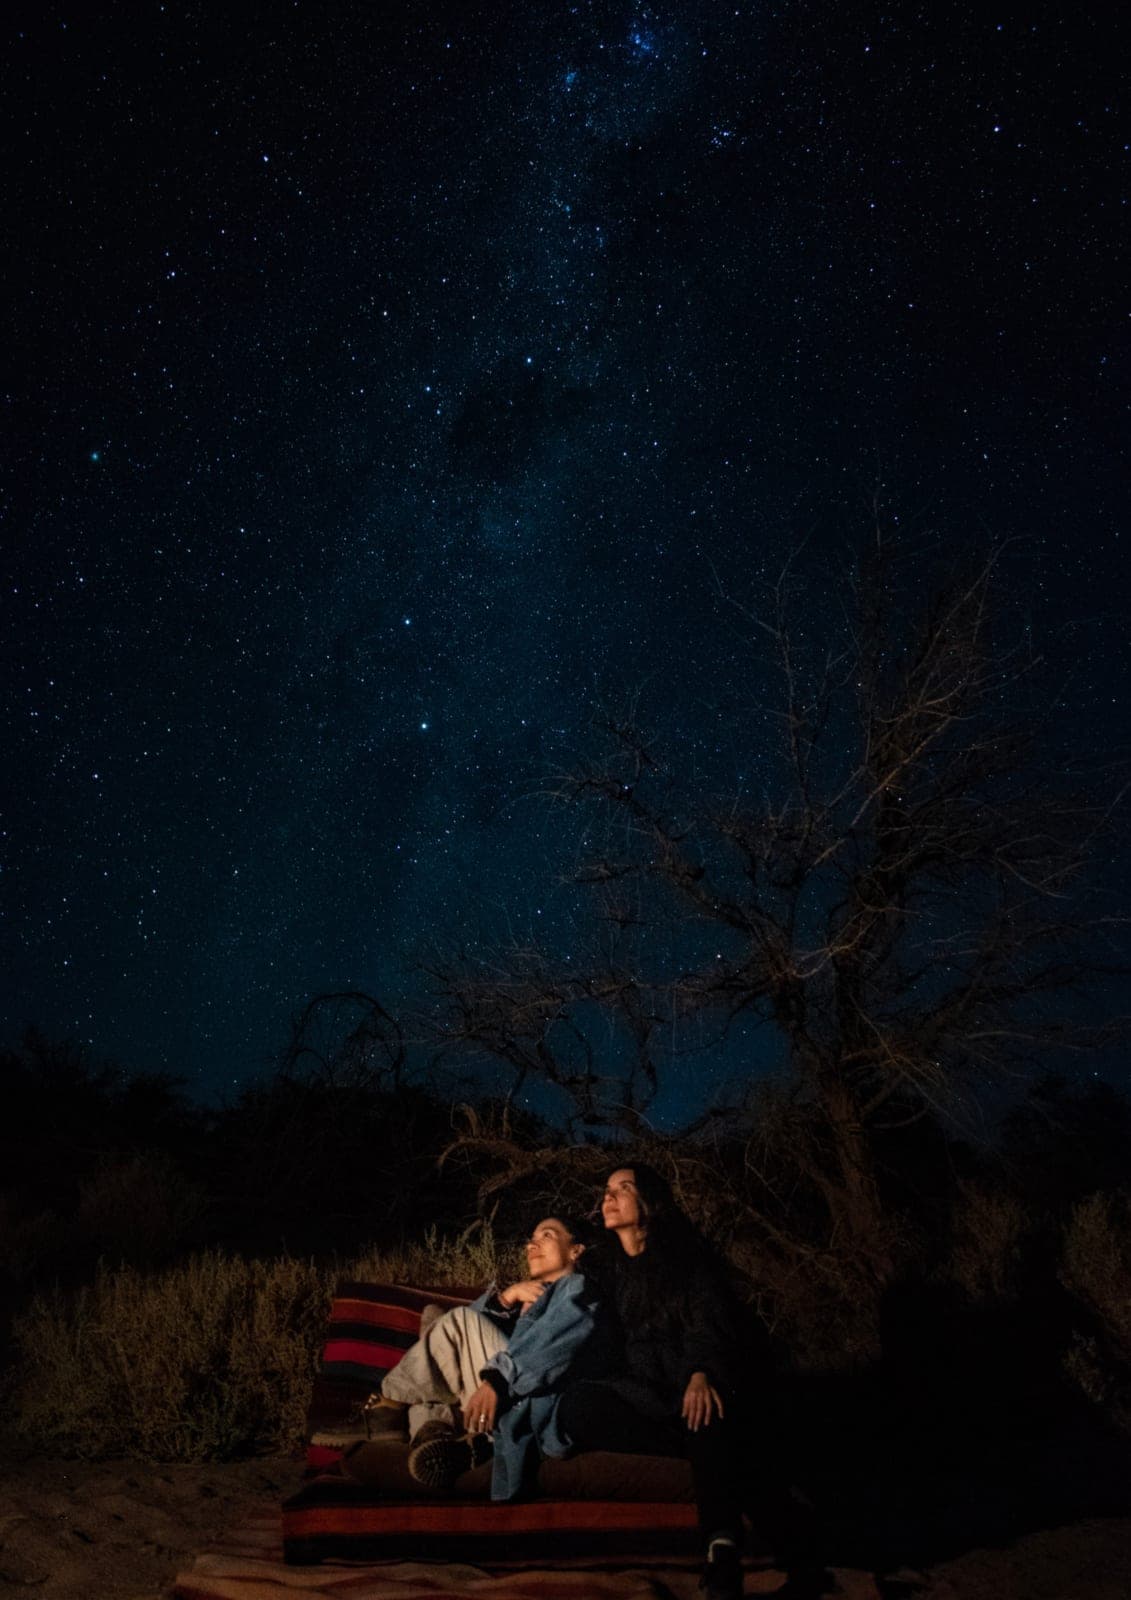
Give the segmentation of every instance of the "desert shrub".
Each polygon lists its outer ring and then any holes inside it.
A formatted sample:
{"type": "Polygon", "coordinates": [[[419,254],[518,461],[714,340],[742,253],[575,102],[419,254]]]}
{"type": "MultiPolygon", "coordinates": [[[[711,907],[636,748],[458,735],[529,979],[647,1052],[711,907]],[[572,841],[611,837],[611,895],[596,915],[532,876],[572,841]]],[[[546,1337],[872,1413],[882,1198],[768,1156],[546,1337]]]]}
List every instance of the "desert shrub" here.
{"type": "Polygon", "coordinates": [[[512,1281],[527,1274],[518,1246],[503,1246],[497,1240],[490,1224],[484,1223],[454,1237],[441,1235],[436,1228],[428,1229],[422,1241],[406,1243],[395,1249],[366,1251],[343,1268],[342,1275],[364,1281],[392,1282],[430,1287],[455,1287],[466,1288],[484,1285],[497,1278],[512,1281]]]}
{"type": "Polygon", "coordinates": [[[290,1450],[300,1444],[333,1289],[341,1278],[467,1287],[519,1271],[518,1258],[498,1246],[489,1224],[454,1239],[430,1231],[421,1242],[324,1267],[297,1260],[250,1261],[217,1253],[205,1253],[164,1271],[144,1273],[131,1266],[101,1267],[93,1284],[74,1293],[39,1296],[14,1322],[19,1358],[12,1389],[17,1430],[36,1448],[89,1459],[119,1455],[166,1461],[207,1461],[290,1450]]]}
{"type": "Polygon", "coordinates": [[[60,1257],[67,1231],[64,1223],[53,1212],[41,1212],[28,1216],[19,1214],[5,1196],[0,1196],[0,1276],[6,1288],[19,1288],[60,1257]]]}
{"type": "Polygon", "coordinates": [[[778,1252],[768,1248],[753,1236],[745,1240],[737,1236],[727,1243],[724,1256],[737,1274],[736,1286],[777,1348],[780,1361],[798,1374],[842,1374],[860,1371],[879,1357],[880,1290],[863,1265],[847,1252],[838,1255],[830,1251],[778,1252]]]}
{"type": "Polygon", "coordinates": [[[190,1181],[166,1155],[159,1153],[137,1153],[103,1162],[94,1174],[80,1184],[77,1224],[80,1235],[91,1241],[108,1260],[137,1265],[159,1261],[174,1252],[201,1220],[206,1204],[202,1189],[190,1181]]]}
{"type": "Polygon", "coordinates": [[[1063,1368],[1068,1377],[1093,1404],[1102,1405],[1110,1399],[1112,1386],[1111,1376],[1095,1338],[1075,1329],[1063,1359],[1063,1368]]]}
{"type": "Polygon", "coordinates": [[[1017,1280],[1028,1222],[1022,1200],[1005,1189],[970,1180],[960,1181],[952,1213],[951,1245],[939,1275],[957,1285],[973,1305],[1005,1300],[1017,1292],[1017,1280]]]}
{"type": "Polygon", "coordinates": [[[1063,1361],[1067,1374],[1090,1399],[1105,1406],[1122,1428],[1131,1432],[1131,1201],[1125,1193],[1096,1193],[1074,1205],[1065,1229],[1060,1268],[1060,1281],[1089,1312],[1092,1327],[1087,1333],[1077,1331],[1063,1361]]]}
{"type": "Polygon", "coordinates": [[[37,1447],[87,1458],[122,1455],[169,1461],[205,1461],[289,1449],[301,1439],[309,1391],[333,1285],[333,1274],[300,1261],[250,1262],[213,1252],[161,1273],[145,1275],[132,1268],[101,1269],[92,1285],[70,1296],[38,1297],[15,1322],[14,1333],[20,1356],[14,1394],[17,1430],[37,1447]]]}
{"type": "Polygon", "coordinates": [[[212,1194],[231,1201],[217,1210],[226,1230],[223,1242],[248,1254],[269,1255],[282,1248],[319,1256],[329,1247],[344,1256],[377,1240],[382,1246],[434,1224],[454,1230],[471,1222],[476,1212],[471,1194],[452,1174],[441,1174],[436,1163],[450,1132],[450,1110],[437,1097],[407,1086],[394,1095],[367,1083],[331,1081],[315,1074],[295,1078],[282,1075],[244,1089],[235,1104],[219,1114],[195,1170],[212,1194]]]}
{"type": "Polygon", "coordinates": [[[1073,1207],[1065,1232],[1060,1275],[1065,1286],[1092,1311],[1107,1337],[1123,1357],[1131,1362],[1131,1202],[1126,1195],[1115,1193],[1095,1193],[1073,1207]]]}

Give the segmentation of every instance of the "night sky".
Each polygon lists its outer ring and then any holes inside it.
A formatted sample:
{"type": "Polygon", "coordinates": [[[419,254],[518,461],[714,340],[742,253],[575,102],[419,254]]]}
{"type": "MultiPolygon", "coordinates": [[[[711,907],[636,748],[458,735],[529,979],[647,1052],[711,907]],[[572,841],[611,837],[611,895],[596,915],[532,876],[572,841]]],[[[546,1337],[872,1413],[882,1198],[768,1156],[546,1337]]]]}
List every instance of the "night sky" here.
{"type": "Polygon", "coordinates": [[[826,624],[828,562],[866,518],[877,481],[890,517],[933,526],[960,551],[1017,535],[1007,581],[1065,682],[1073,735],[1084,752],[1127,738],[1128,144],[1125,27],[1098,6],[774,3],[568,4],[136,4],[17,7],[5,27],[2,700],[4,762],[2,1040],[31,1022],[138,1069],[172,1071],[200,1094],[229,1093],[279,1051],[292,1013],[321,988],[403,989],[405,954],[431,936],[503,938],[560,923],[554,877],[574,852],[578,827],[538,801],[545,775],[568,762],[596,708],[633,689],[689,766],[750,772],[765,731],[726,718],[747,658],[721,587],[743,597],[793,551],[813,580],[812,628],[826,624]]]}

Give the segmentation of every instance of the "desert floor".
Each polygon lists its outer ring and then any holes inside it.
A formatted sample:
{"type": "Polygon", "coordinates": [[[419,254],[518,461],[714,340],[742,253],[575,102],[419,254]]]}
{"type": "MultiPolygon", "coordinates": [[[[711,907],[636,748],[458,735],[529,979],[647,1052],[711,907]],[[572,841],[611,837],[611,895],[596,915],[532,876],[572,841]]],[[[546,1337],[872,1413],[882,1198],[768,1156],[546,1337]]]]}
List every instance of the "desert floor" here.
{"type": "Polygon", "coordinates": [[[251,1507],[292,1492],[300,1477],[300,1465],[289,1459],[267,1459],[210,1466],[155,1466],[134,1462],[83,1462],[9,1458],[0,1465],[0,1596],[24,1591],[43,1600],[156,1600],[169,1594],[175,1575],[251,1507]]]}
{"type": "MultiPolygon", "coordinates": [[[[9,1453],[0,1465],[0,1596],[25,1592],[42,1600],[165,1600],[177,1572],[250,1508],[290,1493],[299,1481],[300,1464],[284,1457],[210,1466],[151,1466],[134,1462],[55,1461],[9,1453]]],[[[889,1593],[929,1600],[1128,1600],[1131,1595],[1131,1518],[1098,1518],[1027,1534],[1000,1548],[976,1548],[920,1574],[905,1570],[889,1593]]]]}

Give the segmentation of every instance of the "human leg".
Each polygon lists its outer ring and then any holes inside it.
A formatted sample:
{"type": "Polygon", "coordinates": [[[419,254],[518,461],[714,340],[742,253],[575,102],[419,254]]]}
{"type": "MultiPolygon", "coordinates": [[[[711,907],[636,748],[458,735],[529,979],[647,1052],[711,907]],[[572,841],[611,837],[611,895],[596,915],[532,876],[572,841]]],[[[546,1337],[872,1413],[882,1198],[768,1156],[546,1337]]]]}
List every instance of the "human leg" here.
{"type": "Polygon", "coordinates": [[[742,1523],[734,1428],[726,1419],[718,1417],[693,1433],[677,1418],[658,1418],[641,1412],[611,1383],[585,1379],[568,1388],[562,1398],[559,1413],[559,1428],[578,1451],[598,1449],[633,1454],[685,1456],[690,1462],[701,1524],[706,1538],[724,1534],[740,1539],[742,1523]]]}
{"type": "Polygon", "coordinates": [[[621,1394],[614,1384],[596,1380],[582,1380],[567,1388],[561,1399],[558,1415],[559,1429],[577,1451],[604,1450],[623,1453],[675,1456],[683,1454],[677,1429],[673,1422],[646,1415],[621,1394]]]}
{"type": "Polygon", "coordinates": [[[409,1438],[414,1438],[425,1425],[438,1422],[452,1425],[452,1406],[463,1403],[480,1385],[480,1373],[489,1360],[507,1346],[507,1337],[492,1320],[468,1306],[459,1306],[440,1316],[385,1377],[380,1388],[385,1399],[409,1405],[409,1438]]]}
{"type": "Polygon", "coordinates": [[[577,1450],[604,1450],[633,1454],[682,1455],[689,1459],[707,1562],[704,1579],[707,1600],[728,1600],[742,1593],[741,1551],[743,1527],[736,1468],[734,1429],[720,1417],[693,1433],[678,1418],[664,1419],[642,1413],[614,1385],[595,1380],[578,1382],[564,1393],[559,1412],[559,1428],[577,1450]]]}
{"type": "Polygon", "coordinates": [[[710,1423],[694,1432],[683,1429],[682,1452],[690,1461],[701,1529],[708,1540],[723,1537],[732,1538],[737,1546],[741,1546],[743,1522],[740,1483],[740,1466],[736,1444],[736,1427],[724,1417],[715,1417],[710,1423]]]}
{"type": "Polygon", "coordinates": [[[408,1407],[410,1448],[408,1466],[412,1476],[430,1488],[445,1489],[466,1470],[490,1455],[490,1443],[485,1437],[467,1435],[452,1408],[464,1404],[481,1384],[480,1373],[489,1361],[505,1347],[508,1339],[493,1321],[467,1305],[454,1308],[436,1319],[382,1381],[382,1397],[385,1402],[399,1403],[408,1407]]]}

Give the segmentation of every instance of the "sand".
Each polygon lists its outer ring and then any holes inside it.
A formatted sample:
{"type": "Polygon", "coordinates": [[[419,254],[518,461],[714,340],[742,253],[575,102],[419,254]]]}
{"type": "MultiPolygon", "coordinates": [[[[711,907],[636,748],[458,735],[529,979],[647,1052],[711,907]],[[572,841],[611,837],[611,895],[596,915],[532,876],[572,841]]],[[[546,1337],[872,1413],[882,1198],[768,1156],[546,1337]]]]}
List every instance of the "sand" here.
{"type": "Polygon", "coordinates": [[[280,1499],[297,1487],[302,1467],[291,1459],[268,1459],[211,1466],[154,1466],[125,1460],[95,1463],[9,1458],[0,1465],[0,1596],[24,1592],[41,1600],[159,1600],[168,1595],[177,1572],[257,1504],[280,1499]]]}
{"type": "MultiPolygon", "coordinates": [[[[281,1499],[299,1484],[301,1465],[286,1457],[210,1466],[153,1466],[131,1461],[88,1463],[9,1455],[0,1466],[0,1597],[25,1593],[40,1600],[166,1600],[176,1573],[252,1510],[281,1499]]],[[[972,1550],[923,1573],[904,1572],[886,1592],[919,1600],[1127,1600],[1131,1593],[1131,1518],[1103,1518],[1029,1534],[1002,1548],[972,1550]]]]}

